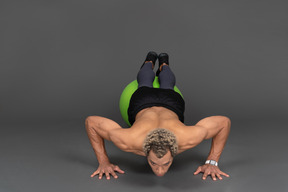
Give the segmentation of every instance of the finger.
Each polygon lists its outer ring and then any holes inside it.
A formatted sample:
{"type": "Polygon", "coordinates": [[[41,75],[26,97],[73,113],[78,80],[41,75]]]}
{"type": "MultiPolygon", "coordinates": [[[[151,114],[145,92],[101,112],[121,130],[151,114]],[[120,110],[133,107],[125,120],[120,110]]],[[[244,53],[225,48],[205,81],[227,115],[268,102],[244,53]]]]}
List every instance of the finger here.
{"type": "Polygon", "coordinates": [[[98,174],[99,174],[99,171],[97,170],[90,176],[93,177],[98,174]]]}
{"type": "Polygon", "coordinates": [[[110,176],[109,172],[106,172],[105,175],[106,175],[106,179],[109,180],[110,180],[110,176]]]}
{"type": "Polygon", "coordinates": [[[221,171],[220,170],[220,174],[226,176],[227,177],[231,177],[229,175],[221,171]]]}
{"type": "Polygon", "coordinates": [[[216,178],[215,173],[211,173],[211,176],[214,181],[216,180],[216,178]]]}
{"type": "Polygon", "coordinates": [[[201,168],[199,166],[198,168],[194,173],[194,175],[196,175],[200,173],[201,172],[201,168]]]}
{"type": "Polygon", "coordinates": [[[222,180],[222,178],[220,174],[219,173],[215,174],[217,175],[218,179],[222,180]]]}
{"type": "Polygon", "coordinates": [[[126,173],[117,166],[115,166],[114,169],[114,171],[116,171],[123,174],[124,173],[126,173]]]}
{"type": "Polygon", "coordinates": [[[112,171],[111,174],[116,180],[118,177],[114,171],[112,171]]]}
{"type": "Polygon", "coordinates": [[[205,172],[203,175],[202,179],[205,180],[206,180],[207,176],[208,176],[208,172],[205,172]]]}
{"type": "Polygon", "coordinates": [[[100,172],[99,175],[99,179],[102,179],[103,173],[104,172],[100,172]]]}

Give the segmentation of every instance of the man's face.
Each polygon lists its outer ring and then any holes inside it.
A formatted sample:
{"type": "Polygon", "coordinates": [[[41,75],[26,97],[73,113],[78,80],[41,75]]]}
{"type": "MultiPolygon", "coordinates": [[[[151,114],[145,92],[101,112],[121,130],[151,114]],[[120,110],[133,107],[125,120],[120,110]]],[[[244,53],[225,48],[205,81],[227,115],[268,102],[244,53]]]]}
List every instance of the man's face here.
{"type": "Polygon", "coordinates": [[[165,174],[168,170],[172,163],[173,159],[169,150],[166,155],[165,155],[160,159],[156,156],[154,152],[151,150],[148,155],[147,158],[148,162],[152,169],[155,174],[160,177],[164,176],[165,174]]]}

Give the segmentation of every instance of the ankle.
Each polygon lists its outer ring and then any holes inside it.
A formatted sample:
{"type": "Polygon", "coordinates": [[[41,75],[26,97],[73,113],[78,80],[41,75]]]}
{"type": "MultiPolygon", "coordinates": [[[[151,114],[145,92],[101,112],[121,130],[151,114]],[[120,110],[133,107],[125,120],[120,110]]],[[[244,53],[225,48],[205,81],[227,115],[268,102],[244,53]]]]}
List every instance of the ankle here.
{"type": "Polygon", "coordinates": [[[154,69],[154,63],[151,61],[145,61],[145,63],[147,63],[151,62],[152,64],[152,69],[154,69]]]}
{"type": "Polygon", "coordinates": [[[165,66],[170,66],[168,64],[164,63],[162,63],[159,68],[160,70],[161,71],[162,71],[162,67],[165,66]]]}

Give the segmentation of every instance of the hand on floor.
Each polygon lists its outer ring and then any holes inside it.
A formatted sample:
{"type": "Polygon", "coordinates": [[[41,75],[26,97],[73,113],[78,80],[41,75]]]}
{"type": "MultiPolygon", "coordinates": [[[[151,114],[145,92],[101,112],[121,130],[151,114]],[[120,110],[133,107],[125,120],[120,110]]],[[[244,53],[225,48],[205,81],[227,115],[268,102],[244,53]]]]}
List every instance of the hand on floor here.
{"type": "Polygon", "coordinates": [[[195,173],[194,171],[194,175],[196,175],[202,172],[203,174],[204,172],[202,179],[205,180],[206,180],[207,176],[211,175],[211,176],[214,181],[217,180],[216,175],[221,181],[222,179],[221,175],[223,175],[227,177],[231,177],[229,175],[221,171],[218,167],[218,166],[211,165],[209,164],[204,164],[206,165],[199,166],[197,170],[196,171],[195,173]]]}
{"type": "Polygon", "coordinates": [[[118,177],[115,172],[116,170],[119,173],[123,174],[124,172],[124,171],[120,169],[117,165],[112,164],[108,162],[109,163],[100,164],[98,168],[91,176],[91,177],[95,177],[94,176],[99,174],[99,179],[102,179],[102,177],[105,173],[106,177],[106,179],[109,180],[110,178],[110,173],[116,180],[118,177]]]}

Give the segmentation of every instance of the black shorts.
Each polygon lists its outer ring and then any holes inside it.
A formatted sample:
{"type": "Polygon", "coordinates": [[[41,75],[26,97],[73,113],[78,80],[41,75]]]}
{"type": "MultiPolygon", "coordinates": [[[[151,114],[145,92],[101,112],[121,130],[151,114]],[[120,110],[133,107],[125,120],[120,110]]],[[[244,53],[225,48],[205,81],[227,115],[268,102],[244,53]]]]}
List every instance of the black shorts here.
{"type": "Polygon", "coordinates": [[[133,94],[131,98],[128,110],[128,115],[129,121],[132,126],[135,121],[135,118],[137,114],[137,113],[146,108],[156,106],[160,106],[169,109],[177,114],[180,121],[184,123],[184,120],[185,102],[180,94],[171,89],[152,88],[148,87],[139,87],[133,94]]]}

